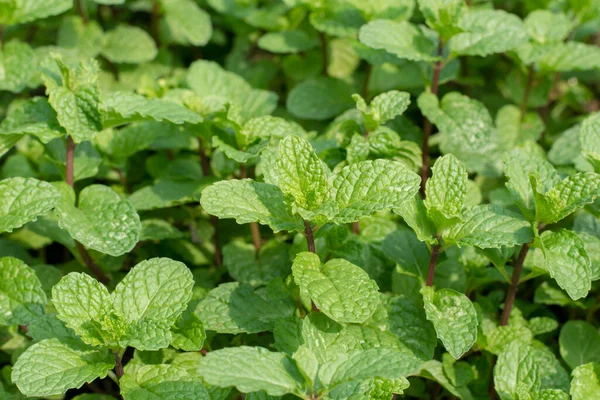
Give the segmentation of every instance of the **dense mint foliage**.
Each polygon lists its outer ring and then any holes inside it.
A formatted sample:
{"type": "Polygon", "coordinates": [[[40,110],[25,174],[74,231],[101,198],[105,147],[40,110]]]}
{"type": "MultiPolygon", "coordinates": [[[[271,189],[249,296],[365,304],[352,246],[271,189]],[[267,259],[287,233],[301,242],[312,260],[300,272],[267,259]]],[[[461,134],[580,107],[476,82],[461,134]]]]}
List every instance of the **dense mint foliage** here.
{"type": "Polygon", "coordinates": [[[469,400],[592,400],[600,398],[600,160],[600,0],[0,0],[0,400],[42,399],[109,400],[341,400],[454,399],[469,400]]]}

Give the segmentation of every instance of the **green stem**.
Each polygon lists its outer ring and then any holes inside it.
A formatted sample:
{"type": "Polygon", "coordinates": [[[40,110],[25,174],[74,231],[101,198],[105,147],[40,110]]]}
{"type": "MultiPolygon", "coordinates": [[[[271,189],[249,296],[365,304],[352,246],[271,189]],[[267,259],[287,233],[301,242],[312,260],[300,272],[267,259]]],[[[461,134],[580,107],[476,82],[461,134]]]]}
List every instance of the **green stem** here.
{"type": "Polygon", "coordinates": [[[76,0],[75,3],[77,11],[79,15],[83,21],[85,25],[87,25],[89,21],[85,7],[84,2],[84,0],[76,0]]]}
{"type": "Polygon", "coordinates": [[[502,315],[500,325],[503,326],[507,325],[514,303],[521,273],[524,261],[529,249],[530,243],[525,243],[520,251],[514,266],[511,282],[506,298],[502,315]]]}

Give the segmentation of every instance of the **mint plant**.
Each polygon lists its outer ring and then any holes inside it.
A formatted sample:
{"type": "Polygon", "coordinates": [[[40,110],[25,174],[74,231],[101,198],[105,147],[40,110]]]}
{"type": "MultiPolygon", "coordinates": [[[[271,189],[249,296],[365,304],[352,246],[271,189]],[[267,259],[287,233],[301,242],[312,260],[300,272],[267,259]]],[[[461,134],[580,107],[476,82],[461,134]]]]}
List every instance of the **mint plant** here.
{"type": "Polygon", "coordinates": [[[600,6],[597,0],[222,1],[218,0],[2,0],[0,8],[0,399],[138,399],[264,400],[419,399],[594,400],[600,390],[600,342],[597,299],[600,274],[600,118],[598,97],[600,6]]]}

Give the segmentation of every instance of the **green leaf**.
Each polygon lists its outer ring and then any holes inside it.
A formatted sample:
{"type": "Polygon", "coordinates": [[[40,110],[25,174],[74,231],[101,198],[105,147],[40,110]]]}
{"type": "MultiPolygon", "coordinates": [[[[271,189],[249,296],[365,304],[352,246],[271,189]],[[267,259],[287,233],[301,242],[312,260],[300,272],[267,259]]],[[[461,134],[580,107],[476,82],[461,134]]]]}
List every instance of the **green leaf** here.
{"type": "Polygon", "coordinates": [[[451,227],[448,231],[443,233],[444,239],[449,243],[455,243],[461,246],[475,246],[483,249],[490,248],[512,247],[518,245],[531,242],[534,238],[533,231],[530,224],[519,214],[507,210],[499,206],[489,204],[485,205],[480,205],[468,208],[461,216],[462,221],[451,227]]]}
{"type": "Polygon", "coordinates": [[[277,105],[278,96],[273,92],[252,88],[252,86],[237,74],[224,70],[219,64],[209,61],[199,60],[191,64],[187,72],[186,81],[187,85],[199,96],[203,99],[221,99],[234,105],[244,121],[257,117],[269,114],[274,111],[277,105]]]}
{"type": "Polygon", "coordinates": [[[208,384],[223,387],[233,386],[244,393],[259,391],[264,391],[271,396],[281,396],[288,393],[299,394],[303,383],[300,372],[293,361],[283,353],[271,352],[264,348],[258,347],[240,346],[233,348],[226,348],[210,352],[202,358],[198,367],[198,373],[208,384]]]}
{"type": "Polygon", "coordinates": [[[331,196],[337,207],[337,212],[333,219],[336,223],[346,223],[356,221],[361,217],[371,215],[375,212],[397,207],[417,194],[420,184],[420,179],[418,175],[411,171],[400,161],[381,160],[365,161],[346,166],[331,179],[331,196]]]}
{"type": "Polygon", "coordinates": [[[71,49],[78,54],[81,59],[91,58],[95,57],[100,53],[103,43],[103,37],[104,33],[100,24],[93,20],[85,23],[81,17],[75,16],[72,16],[63,18],[58,35],[57,43],[61,48],[71,49]]]}
{"type": "Polygon", "coordinates": [[[437,336],[443,343],[446,349],[455,359],[459,358],[472,347],[477,338],[477,329],[478,321],[476,312],[474,307],[470,300],[464,295],[451,289],[442,289],[435,291],[430,287],[425,287],[420,291],[423,294],[424,306],[427,317],[434,325],[437,336]]]}
{"type": "Polygon", "coordinates": [[[281,286],[283,282],[274,280],[266,288],[254,289],[249,285],[233,282],[222,284],[211,290],[206,297],[201,300],[195,311],[202,321],[206,329],[222,333],[238,334],[243,332],[254,333],[273,330],[274,325],[277,320],[292,316],[296,308],[294,300],[290,296],[281,286]]]}
{"type": "Polygon", "coordinates": [[[73,139],[77,143],[92,139],[102,128],[99,106],[99,88],[97,80],[99,68],[97,62],[93,61],[86,63],[82,63],[75,69],[68,69],[60,58],[55,60],[61,70],[62,77],[60,81],[55,81],[56,77],[49,73],[45,73],[45,82],[49,96],[49,103],[56,112],[59,123],[73,139]]]}
{"type": "Polygon", "coordinates": [[[290,195],[295,199],[295,203],[300,210],[299,213],[303,216],[311,216],[310,212],[318,210],[328,198],[329,191],[328,176],[328,169],[325,163],[320,160],[311,144],[305,139],[295,136],[287,136],[279,143],[279,155],[275,166],[279,188],[286,194],[290,195]]]}
{"type": "Polygon", "coordinates": [[[166,258],[153,258],[139,263],[119,282],[111,296],[115,310],[129,322],[144,320],[164,321],[170,325],[174,323],[185,309],[192,295],[192,289],[194,282],[191,272],[184,263],[166,258]]]}
{"type": "Polygon", "coordinates": [[[188,374],[183,368],[174,365],[164,364],[157,364],[155,365],[143,365],[138,368],[126,369],[125,373],[119,382],[121,394],[125,400],[137,400],[150,399],[154,400],[179,398],[184,399],[210,400],[211,396],[203,384],[201,380],[188,374]]]}
{"type": "Polygon", "coordinates": [[[272,279],[279,278],[283,279],[289,275],[291,264],[289,253],[290,249],[286,244],[274,240],[262,245],[260,250],[257,255],[254,245],[238,241],[234,241],[229,243],[223,247],[223,263],[232,278],[241,283],[248,283],[255,286],[268,284],[272,279]]]}
{"type": "Polygon", "coordinates": [[[459,22],[461,15],[468,8],[463,0],[418,0],[419,9],[425,18],[427,25],[438,32],[444,39],[448,39],[462,30],[456,24],[459,22]]]}
{"type": "Polygon", "coordinates": [[[102,51],[102,55],[112,62],[119,63],[142,63],[152,61],[156,56],[158,51],[152,37],[142,29],[134,26],[120,25],[114,29],[106,33],[104,37],[104,45],[102,51]]]}
{"type": "Polygon", "coordinates": [[[579,130],[579,139],[581,147],[581,151],[584,156],[594,164],[596,168],[600,167],[600,113],[594,113],[587,117],[583,122],[579,130]]]}
{"type": "Polygon", "coordinates": [[[166,179],[159,179],[153,184],[139,189],[130,195],[129,200],[135,209],[140,211],[166,208],[197,201],[200,192],[203,187],[203,181],[187,180],[182,181],[166,179]]]}
{"type": "Polygon", "coordinates": [[[501,53],[514,49],[527,40],[528,36],[523,23],[520,18],[513,14],[500,10],[473,10],[469,9],[469,12],[464,13],[458,22],[458,27],[464,31],[455,35],[451,38],[449,43],[452,53],[459,55],[470,55],[485,56],[496,53],[501,53]]]}
{"type": "Polygon", "coordinates": [[[161,0],[162,5],[165,13],[165,23],[171,37],[177,43],[185,45],[203,46],[207,44],[211,37],[213,32],[210,15],[199,7],[193,0],[161,0]]]}
{"type": "Polygon", "coordinates": [[[48,213],[59,203],[60,198],[60,194],[51,184],[31,178],[14,177],[0,181],[0,232],[11,232],[15,229],[48,213]]]}
{"type": "Polygon", "coordinates": [[[398,207],[396,207],[393,211],[401,216],[407,225],[413,229],[416,234],[418,239],[431,244],[435,242],[436,232],[436,228],[434,224],[428,217],[426,208],[423,201],[418,194],[411,199],[403,203],[398,207]]]}
{"type": "Polygon", "coordinates": [[[425,33],[423,29],[404,21],[399,22],[388,20],[375,20],[361,27],[359,35],[360,42],[374,49],[379,49],[384,50],[398,57],[414,61],[425,61],[430,62],[435,61],[439,58],[434,55],[436,51],[436,43],[425,33]]]}
{"type": "Polygon", "coordinates": [[[573,212],[587,204],[591,203],[600,196],[600,175],[592,172],[586,172],[566,177],[544,194],[539,194],[535,193],[536,209],[536,221],[546,224],[551,224],[559,221],[563,219],[573,212]]]}
{"type": "Polygon", "coordinates": [[[302,81],[289,92],[286,102],[286,106],[289,112],[298,118],[313,120],[326,120],[331,118],[352,107],[352,97],[353,89],[346,82],[332,78],[326,77],[319,77],[302,81]]]}
{"type": "Polygon", "coordinates": [[[15,40],[11,40],[4,45],[0,52],[0,86],[0,90],[6,90],[15,93],[19,93],[28,87],[34,78],[39,75],[38,60],[34,50],[28,44],[15,40]]]}
{"type": "Polygon", "coordinates": [[[73,3],[69,0],[49,0],[39,4],[26,0],[11,0],[9,1],[3,2],[2,11],[0,18],[0,24],[14,25],[15,24],[21,24],[63,13],[73,7],[73,3]]]}
{"type": "Polygon", "coordinates": [[[30,134],[35,136],[40,139],[43,143],[47,143],[51,140],[59,137],[63,137],[65,133],[58,122],[56,113],[45,98],[41,97],[34,97],[16,106],[0,124],[0,135],[19,135],[30,134]]]}
{"type": "Polygon", "coordinates": [[[44,314],[47,300],[41,284],[34,271],[22,261],[16,258],[10,257],[2,257],[0,260],[0,325],[28,324],[37,318],[44,314]]]}
{"type": "Polygon", "coordinates": [[[450,154],[438,159],[435,163],[432,169],[432,177],[426,181],[426,196],[424,203],[429,217],[435,224],[440,229],[453,224],[461,220],[461,214],[466,199],[468,175],[464,165],[453,155],[450,154]]]}
{"type": "MultiPolygon", "coordinates": [[[[188,351],[199,351],[202,349],[206,336],[203,323],[194,312],[196,308],[188,307],[183,313],[179,321],[175,324],[171,330],[172,334],[171,346],[177,349],[188,351]]],[[[192,307],[195,304],[191,304],[192,307]]]]}
{"type": "Polygon", "coordinates": [[[539,9],[531,12],[527,15],[524,21],[525,25],[530,37],[538,43],[543,44],[550,44],[559,43],[567,38],[573,26],[573,24],[569,17],[563,13],[550,11],[550,10],[539,9]]]}
{"type": "Polygon", "coordinates": [[[191,124],[200,124],[204,119],[198,114],[174,102],[160,99],[149,99],[139,94],[124,92],[114,92],[109,95],[102,98],[102,102],[100,106],[102,110],[102,123],[105,128],[116,126],[136,121],[166,121],[176,124],[190,123],[191,124]]]}
{"type": "Polygon", "coordinates": [[[539,60],[540,68],[545,71],[562,72],[596,69],[600,67],[600,49],[596,46],[573,41],[566,42],[553,45],[539,60]]]}
{"type": "Polygon", "coordinates": [[[541,236],[541,247],[545,262],[543,266],[557,282],[561,288],[565,290],[573,300],[577,300],[581,298],[586,297],[591,287],[591,264],[585,249],[583,241],[574,233],[564,229],[556,232],[546,231],[541,236]]]}
{"type": "Polygon", "coordinates": [[[97,349],[77,343],[64,343],[56,339],[48,339],[37,343],[30,347],[19,357],[12,370],[12,379],[17,385],[20,391],[27,396],[43,397],[64,394],[68,389],[81,387],[85,382],[91,382],[98,378],[104,378],[114,365],[114,359],[107,349],[97,349]]]}
{"type": "Polygon", "coordinates": [[[600,365],[596,363],[590,363],[580,366],[575,369],[572,374],[573,376],[570,393],[573,400],[583,400],[592,399],[597,395],[600,390],[600,365]]]}
{"type": "Polygon", "coordinates": [[[64,198],[58,203],[56,211],[59,218],[59,226],[69,232],[73,238],[87,247],[110,255],[117,256],[129,252],[138,241],[141,228],[141,223],[139,217],[132,204],[127,200],[121,199],[119,195],[106,186],[100,185],[90,185],[82,190],[79,196],[79,203],[77,209],[72,203],[72,199],[64,198]]]}
{"type": "Polygon", "coordinates": [[[356,102],[357,107],[362,113],[366,130],[372,132],[378,129],[380,125],[404,113],[410,104],[410,93],[393,90],[379,94],[373,99],[368,107],[365,101],[360,95],[356,94],[352,96],[356,102]]]}
{"type": "Polygon", "coordinates": [[[372,378],[395,379],[408,376],[418,371],[422,363],[409,352],[392,349],[375,348],[346,354],[341,354],[336,360],[323,364],[319,371],[319,378],[326,385],[332,387],[353,380],[361,380],[372,378]]]}
{"type": "Polygon", "coordinates": [[[597,329],[592,325],[584,321],[575,321],[571,320],[566,322],[561,330],[559,338],[560,352],[561,356],[568,366],[572,369],[591,362],[595,363],[600,362],[600,336],[597,329]]]}
{"type": "Polygon", "coordinates": [[[321,311],[336,322],[357,323],[365,322],[375,311],[379,303],[378,286],[363,269],[343,259],[333,259],[321,266],[318,256],[314,253],[302,252],[297,255],[292,267],[295,282],[306,292],[321,311]]]}
{"type": "Polygon", "coordinates": [[[402,344],[412,351],[417,357],[423,360],[429,360],[433,358],[434,352],[437,345],[437,341],[436,332],[433,325],[427,318],[423,306],[409,299],[401,297],[397,297],[389,302],[387,306],[388,314],[389,331],[399,338],[402,344]]]}
{"type": "Polygon", "coordinates": [[[295,53],[307,51],[318,46],[319,42],[316,37],[312,37],[303,31],[299,30],[288,30],[290,31],[276,32],[269,32],[260,37],[257,43],[259,48],[275,53],[295,53]]]}
{"type": "Polygon", "coordinates": [[[110,295],[105,286],[85,273],[70,273],[61,279],[59,283],[52,288],[52,302],[58,313],[58,318],[64,322],[67,327],[72,329],[87,345],[102,346],[112,333],[101,323],[105,317],[109,316],[112,310],[110,295]]]}
{"type": "Polygon", "coordinates": [[[525,387],[530,393],[539,390],[541,385],[541,378],[538,364],[535,361],[533,354],[535,350],[532,346],[518,341],[515,341],[505,347],[504,351],[500,354],[494,368],[494,382],[495,388],[501,399],[513,399],[517,398],[517,390],[519,386],[525,387]]]}
{"type": "Polygon", "coordinates": [[[200,203],[207,212],[220,218],[234,218],[238,224],[243,224],[256,221],[264,225],[268,225],[276,232],[283,230],[291,231],[303,229],[303,224],[301,219],[293,214],[284,199],[284,194],[278,187],[265,183],[256,182],[250,179],[241,180],[223,180],[205,188],[202,192],[200,203]]]}

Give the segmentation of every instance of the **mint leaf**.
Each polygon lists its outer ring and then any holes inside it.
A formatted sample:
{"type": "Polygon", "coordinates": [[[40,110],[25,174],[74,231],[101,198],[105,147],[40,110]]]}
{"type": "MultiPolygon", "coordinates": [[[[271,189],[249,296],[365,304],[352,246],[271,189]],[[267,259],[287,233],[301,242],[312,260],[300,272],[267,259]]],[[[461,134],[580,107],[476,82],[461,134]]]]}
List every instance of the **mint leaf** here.
{"type": "Polygon", "coordinates": [[[22,261],[16,258],[10,257],[2,257],[0,260],[0,325],[28,324],[44,314],[47,300],[41,284],[34,271],[22,261]]]}
{"type": "Polygon", "coordinates": [[[157,50],[154,41],[150,35],[140,28],[134,26],[120,25],[114,29],[106,33],[104,37],[104,44],[102,50],[102,55],[112,62],[119,63],[142,63],[151,61],[157,56],[157,50]]]}
{"type": "Polygon", "coordinates": [[[455,359],[459,358],[472,347],[477,338],[477,329],[478,321],[476,312],[474,307],[470,300],[464,295],[451,289],[441,289],[436,291],[430,287],[425,287],[420,291],[423,294],[424,306],[427,317],[434,325],[437,336],[443,343],[446,349],[455,359]]]}
{"type": "Polygon", "coordinates": [[[544,267],[556,281],[569,295],[573,300],[577,300],[587,295],[591,287],[591,265],[582,240],[573,232],[562,229],[557,232],[544,232],[541,236],[541,246],[545,261],[544,267]]]}
{"type": "Polygon", "coordinates": [[[422,29],[411,24],[405,21],[399,22],[381,19],[369,22],[361,27],[359,35],[360,42],[374,49],[384,50],[398,57],[414,61],[426,61],[430,62],[438,60],[435,55],[436,47],[435,43],[422,29]]]}
{"type": "Polygon", "coordinates": [[[264,225],[268,225],[276,232],[283,230],[293,231],[303,229],[303,224],[300,218],[294,215],[284,199],[284,193],[276,186],[247,179],[239,180],[222,181],[209,186],[202,191],[200,203],[207,212],[220,218],[234,218],[239,225],[251,222],[258,222],[264,225]]]}
{"type": "Polygon", "coordinates": [[[467,7],[463,0],[418,0],[418,5],[421,12],[425,18],[427,25],[438,32],[443,38],[447,39],[462,30],[456,25],[460,17],[467,8],[467,7]]]}
{"type": "Polygon", "coordinates": [[[34,51],[29,45],[16,40],[12,40],[4,45],[0,52],[0,68],[2,80],[0,82],[0,90],[6,90],[14,93],[18,93],[29,87],[32,80],[36,77],[38,60],[34,51]]]}
{"type": "Polygon", "coordinates": [[[461,213],[466,199],[468,174],[464,166],[457,158],[452,155],[447,155],[437,160],[432,169],[432,177],[426,181],[426,197],[424,202],[428,215],[438,228],[438,230],[444,227],[460,221],[461,213]]]}
{"type": "Polygon", "coordinates": [[[128,368],[125,374],[120,380],[119,383],[121,394],[125,400],[158,399],[178,397],[179,398],[190,398],[202,400],[208,400],[212,398],[200,379],[189,375],[183,368],[174,365],[164,364],[157,364],[155,365],[144,365],[131,371],[128,368]]]}
{"type": "Polygon", "coordinates": [[[49,183],[30,178],[15,177],[0,181],[0,232],[11,232],[15,229],[48,213],[59,203],[60,197],[60,193],[49,183]]]}
{"type": "Polygon", "coordinates": [[[80,387],[86,382],[90,382],[98,378],[104,378],[114,365],[113,356],[105,349],[96,349],[79,343],[64,343],[56,339],[48,339],[37,343],[27,349],[16,362],[12,371],[12,379],[17,385],[20,391],[28,396],[43,397],[63,394],[67,389],[80,387]]]}
{"type": "Polygon", "coordinates": [[[290,91],[286,101],[286,106],[290,113],[297,117],[302,119],[321,120],[327,120],[339,114],[352,106],[352,100],[351,96],[353,91],[351,87],[343,81],[327,77],[320,77],[301,82],[290,91]]]}
{"type": "Polygon", "coordinates": [[[72,204],[72,200],[64,197],[59,203],[56,210],[59,220],[59,226],[69,232],[73,238],[89,248],[114,256],[118,256],[131,250],[138,241],[141,228],[139,216],[129,201],[120,198],[118,194],[108,187],[101,185],[91,185],[82,190],[79,196],[79,203],[77,208],[72,204]]]}
{"type": "Polygon", "coordinates": [[[538,364],[535,361],[533,354],[535,350],[529,344],[525,344],[518,341],[514,341],[506,347],[499,356],[494,369],[494,383],[497,391],[501,398],[517,398],[517,390],[520,386],[531,392],[539,390],[541,385],[541,378],[538,364]]]}
{"type": "Polygon", "coordinates": [[[305,139],[295,136],[287,136],[279,143],[279,155],[275,167],[279,188],[286,194],[292,195],[302,217],[310,219],[311,213],[317,211],[327,199],[329,191],[328,176],[328,167],[320,160],[311,144],[305,139]]]}
{"type": "Polygon", "coordinates": [[[598,345],[600,342],[600,336],[594,326],[584,321],[567,321],[562,328],[559,336],[560,354],[563,359],[572,370],[582,365],[592,362],[600,362],[600,351],[598,345]]]}
{"type": "Polygon", "coordinates": [[[39,138],[42,142],[47,143],[53,139],[64,136],[64,132],[58,123],[56,113],[45,98],[39,97],[35,97],[20,104],[10,112],[10,113],[0,124],[0,134],[5,135],[19,135],[30,134],[39,138]]]}
{"type": "Polygon", "coordinates": [[[336,223],[345,223],[356,221],[361,217],[370,215],[375,212],[399,206],[417,193],[420,183],[420,178],[400,162],[385,160],[377,160],[373,161],[364,161],[345,167],[331,179],[331,198],[336,202],[337,212],[333,219],[336,223]]]}
{"type": "Polygon", "coordinates": [[[319,42],[315,37],[311,37],[303,31],[299,30],[288,30],[290,31],[276,32],[269,32],[260,37],[257,43],[260,48],[275,53],[294,53],[307,51],[317,46],[319,42]]]}
{"type": "Polygon", "coordinates": [[[264,391],[268,394],[274,396],[281,396],[288,393],[293,394],[299,394],[303,383],[300,372],[291,359],[283,353],[270,352],[266,348],[243,346],[233,348],[227,348],[209,352],[200,362],[198,369],[199,374],[208,384],[223,387],[234,386],[242,392],[264,391]],[[246,364],[252,365],[251,369],[245,367],[246,364]]]}
{"type": "Polygon", "coordinates": [[[600,389],[600,365],[596,363],[587,363],[589,364],[582,365],[576,368],[573,372],[573,379],[571,383],[571,388],[570,393],[573,400],[581,400],[593,398],[597,394],[600,389]]]}
{"type": "Polygon", "coordinates": [[[170,35],[175,42],[185,45],[190,44],[196,46],[203,46],[207,44],[212,35],[212,24],[209,14],[200,8],[194,1],[188,0],[161,0],[162,5],[165,13],[165,22],[170,35]]]}
{"type": "Polygon", "coordinates": [[[376,282],[371,280],[366,272],[357,266],[343,259],[333,259],[321,266],[317,255],[306,252],[298,254],[292,266],[292,270],[296,283],[306,292],[321,311],[335,321],[340,322],[362,323],[372,315],[379,304],[378,288],[376,282]]]}

